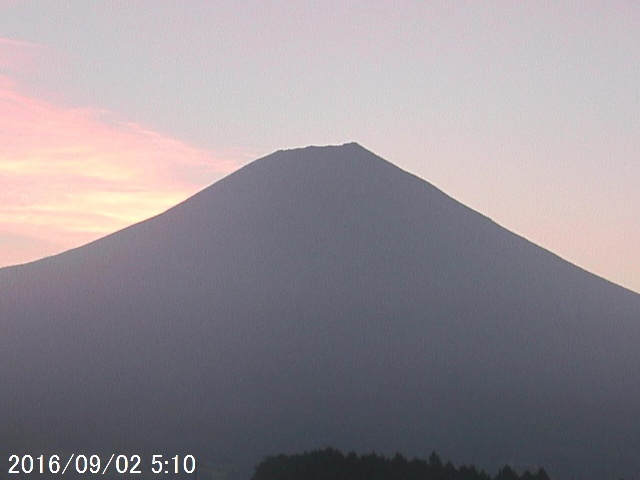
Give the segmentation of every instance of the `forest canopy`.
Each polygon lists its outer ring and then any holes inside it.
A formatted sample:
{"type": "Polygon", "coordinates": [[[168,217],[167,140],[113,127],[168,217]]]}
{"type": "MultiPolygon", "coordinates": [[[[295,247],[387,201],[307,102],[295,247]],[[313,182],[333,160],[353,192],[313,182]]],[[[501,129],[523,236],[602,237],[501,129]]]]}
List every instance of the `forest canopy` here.
{"type": "Polygon", "coordinates": [[[472,466],[462,466],[457,468],[450,462],[443,463],[439,456],[433,451],[428,460],[416,459],[408,460],[399,453],[390,458],[374,453],[366,454],[359,456],[352,452],[346,455],[332,447],[300,454],[269,456],[257,465],[252,480],[549,480],[547,473],[541,468],[534,473],[527,471],[519,474],[506,464],[494,477],[472,466]]]}

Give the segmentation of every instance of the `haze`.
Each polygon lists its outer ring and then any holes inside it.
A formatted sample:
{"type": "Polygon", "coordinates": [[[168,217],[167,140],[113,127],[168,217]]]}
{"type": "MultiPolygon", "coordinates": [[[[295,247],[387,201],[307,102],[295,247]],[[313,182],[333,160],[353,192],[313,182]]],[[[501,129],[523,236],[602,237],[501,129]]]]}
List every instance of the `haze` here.
{"type": "Polygon", "coordinates": [[[246,2],[236,6],[223,2],[40,2],[0,0],[0,266],[25,262],[74,247],[161,212],[259,156],[284,147],[317,144],[338,144],[355,140],[501,224],[586,269],[640,293],[640,220],[640,144],[640,9],[635,2],[487,3],[465,2],[331,2],[316,3],[246,2]]]}

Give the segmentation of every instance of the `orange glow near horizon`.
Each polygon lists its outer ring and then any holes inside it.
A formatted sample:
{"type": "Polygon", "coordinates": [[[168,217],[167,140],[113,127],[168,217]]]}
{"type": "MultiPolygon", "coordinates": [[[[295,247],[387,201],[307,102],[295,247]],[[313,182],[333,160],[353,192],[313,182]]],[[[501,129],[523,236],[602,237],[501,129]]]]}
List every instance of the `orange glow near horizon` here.
{"type": "MultiPolygon", "coordinates": [[[[239,167],[247,155],[233,151],[220,154],[196,148],[129,122],[120,121],[112,112],[87,108],[62,108],[22,92],[14,80],[4,75],[0,75],[0,267],[29,261],[75,247],[162,212],[239,167]]],[[[7,70],[11,66],[5,57],[0,66],[7,70]]]]}

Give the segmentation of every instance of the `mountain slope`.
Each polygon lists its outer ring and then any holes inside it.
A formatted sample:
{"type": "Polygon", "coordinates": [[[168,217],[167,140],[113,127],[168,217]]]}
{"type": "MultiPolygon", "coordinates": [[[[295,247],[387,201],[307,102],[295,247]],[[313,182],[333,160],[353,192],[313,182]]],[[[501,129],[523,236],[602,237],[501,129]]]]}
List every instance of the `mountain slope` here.
{"type": "Polygon", "coordinates": [[[244,474],[265,454],[331,445],[344,449],[422,455],[434,449],[457,463],[471,462],[491,469],[507,462],[528,467],[544,465],[551,474],[606,478],[640,472],[638,456],[640,381],[640,297],[592,275],[517,236],[355,144],[341,146],[280,151],[256,161],[163,214],[78,249],[34,263],[0,270],[0,350],[2,358],[0,405],[3,449],[147,452],[193,452],[217,462],[226,462],[244,474]]]}

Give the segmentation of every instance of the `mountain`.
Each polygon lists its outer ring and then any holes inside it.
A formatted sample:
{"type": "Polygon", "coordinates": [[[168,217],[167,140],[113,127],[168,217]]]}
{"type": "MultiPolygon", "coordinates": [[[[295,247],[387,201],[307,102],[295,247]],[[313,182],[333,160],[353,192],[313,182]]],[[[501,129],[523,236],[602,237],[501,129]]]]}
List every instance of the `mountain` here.
{"type": "Polygon", "coordinates": [[[508,462],[516,469],[545,467],[552,477],[601,478],[640,476],[640,296],[595,276],[512,233],[357,144],[279,151],[257,160],[164,213],[75,250],[25,265],[0,269],[0,450],[11,453],[68,452],[141,454],[148,466],[153,453],[191,454],[229,470],[231,476],[246,477],[265,455],[331,446],[345,450],[427,456],[433,450],[457,464],[470,463],[493,471],[508,462]]]}

